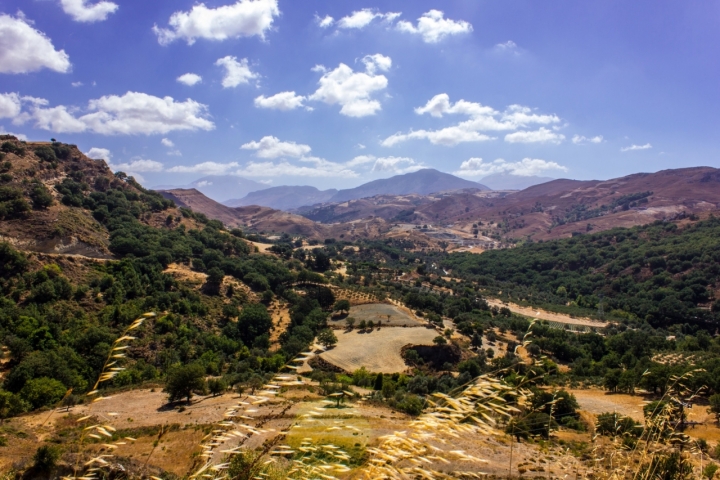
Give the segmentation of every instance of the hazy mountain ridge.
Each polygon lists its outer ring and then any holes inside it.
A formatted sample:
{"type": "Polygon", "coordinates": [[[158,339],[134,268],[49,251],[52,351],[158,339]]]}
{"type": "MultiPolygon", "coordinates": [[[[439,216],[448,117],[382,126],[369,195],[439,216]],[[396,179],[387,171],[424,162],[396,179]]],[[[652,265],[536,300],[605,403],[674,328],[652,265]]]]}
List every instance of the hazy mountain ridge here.
{"type": "Polygon", "coordinates": [[[226,206],[234,207],[254,205],[259,205],[281,210],[290,210],[309,205],[328,202],[338,191],[337,189],[320,190],[315,187],[309,186],[277,186],[249,193],[244,198],[236,198],[223,202],[226,206]]]}

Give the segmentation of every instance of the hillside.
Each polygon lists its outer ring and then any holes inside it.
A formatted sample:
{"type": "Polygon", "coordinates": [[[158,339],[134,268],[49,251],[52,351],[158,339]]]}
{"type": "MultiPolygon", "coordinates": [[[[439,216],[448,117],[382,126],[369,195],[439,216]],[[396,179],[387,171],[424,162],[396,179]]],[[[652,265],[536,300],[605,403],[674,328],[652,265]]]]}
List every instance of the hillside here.
{"type": "Polygon", "coordinates": [[[484,177],[479,181],[493,190],[522,190],[535,185],[546,183],[555,179],[549,177],[529,176],[522,176],[505,173],[498,173],[484,177]]]}
{"type": "Polygon", "coordinates": [[[312,205],[329,201],[337,192],[336,188],[322,191],[312,186],[278,186],[252,192],[241,198],[236,198],[223,202],[226,206],[235,207],[255,205],[268,207],[280,210],[291,210],[308,205],[312,205]]]}
{"type": "Polygon", "coordinates": [[[432,169],[423,169],[408,174],[398,175],[385,179],[376,180],[351,189],[341,190],[328,201],[338,203],[351,200],[382,195],[405,195],[412,194],[427,195],[433,193],[473,188],[480,190],[489,190],[483,185],[432,169]]]}

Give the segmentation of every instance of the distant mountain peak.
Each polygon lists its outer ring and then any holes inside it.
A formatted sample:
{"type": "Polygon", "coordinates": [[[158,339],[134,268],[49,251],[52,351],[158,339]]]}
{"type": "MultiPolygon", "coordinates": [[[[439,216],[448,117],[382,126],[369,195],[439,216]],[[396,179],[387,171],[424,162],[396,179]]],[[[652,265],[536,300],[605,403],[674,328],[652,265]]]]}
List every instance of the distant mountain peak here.
{"type": "Polygon", "coordinates": [[[380,195],[405,195],[412,194],[427,195],[433,193],[474,188],[482,190],[490,190],[484,185],[457,177],[434,169],[428,168],[405,174],[397,175],[389,178],[372,181],[351,189],[341,190],[328,201],[333,202],[341,202],[380,195]]]}

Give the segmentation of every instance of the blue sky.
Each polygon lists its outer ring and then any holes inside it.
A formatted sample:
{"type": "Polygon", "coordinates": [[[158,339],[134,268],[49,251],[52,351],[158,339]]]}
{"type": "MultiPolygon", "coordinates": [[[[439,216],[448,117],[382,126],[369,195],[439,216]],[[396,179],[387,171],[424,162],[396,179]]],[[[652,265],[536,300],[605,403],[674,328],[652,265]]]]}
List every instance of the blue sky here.
{"type": "Polygon", "coordinates": [[[720,167],[718,136],[720,96],[720,1],[522,1],[508,0],[343,2],[304,0],[208,0],[203,4],[187,0],[0,0],[0,127],[33,140],[57,138],[140,178],[147,185],[185,184],[207,174],[238,175],[271,185],[306,184],[321,188],[346,187],[428,166],[475,180],[498,172],[584,179],[606,179],[636,172],[702,165],[720,167]]]}

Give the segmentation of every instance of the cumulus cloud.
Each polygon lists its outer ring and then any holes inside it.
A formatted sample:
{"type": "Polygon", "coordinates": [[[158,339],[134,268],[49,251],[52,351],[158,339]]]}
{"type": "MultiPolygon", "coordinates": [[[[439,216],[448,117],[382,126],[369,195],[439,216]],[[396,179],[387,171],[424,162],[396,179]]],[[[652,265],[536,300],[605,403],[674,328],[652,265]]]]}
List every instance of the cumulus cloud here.
{"type": "Polygon", "coordinates": [[[322,18],[316,15],[315,18],[318,25],[322,28],[327,28],[331,26],[334,22],[334,20],[332,16],[328,15],[322,18]]]}
{"type": "Polygon", "coordinates": [[[274,20],[280,13],[277,0],[239,0],[235,4],[223,6],[216,8],[208,8],[203,3],[195,5],[189,12],[178,11],[172,14],[169,20],[169,28],[161,28],[155,25],[153,29],[161,45],[166,45],[178,39],[184,39],[190,46],[198,39],[221,41],[232,38],[258,36],[264,39],[266,31],[270,29],[274,20]]]}
{"type": "Polygon", "coordinates": [[[282,157],[301,157],[311,152],[310,146],[293,142],[284,142],[273,136],[265,136],[259,141],[253,141],[242,145],[240,149],[251,150],[255,150],[258,157],[272,159],[282,157]]]}
{"type": "Polygon", "coordinates": [[[226,71],[221,85],[225,88],[232,88],[242,84],[248,84],[251,80],[258,79],[259,75],[251,70],[248,63],[248,59],[244,58],[239,61],[233,56],[226,56],[216,61],[215,65],[224,67],[226,71]]]}
{"type": "Polygon", "coordinates": [[[319,88],[307,98],[311,100],[320,101],[330,105],[338,104],[342,106],[340,113],[352,117],[362,117],[376,114],[382,108],[379,101],[371,98],[372,93],[385,89],[388,84],[388,79],[383,75],[375,75],[376,70],[386,71],[392,64],[392,60],[388,57],[379,54],[364,56],[363,61],[366,67],[366,72],[355,72],[348,66],[342,63],[335,69],[330,71],[325,71],[319,82],[319,88]]]}
{"type": "Polygon", "coordinates": [[[652,145],[649,143],[642,145],[636,145],[634,144],[630,146],[621,148],[621,152],[635,151],[640,150],[644,150],[651,149],[652,145]]]}
{"type": "Polygon", "coordinates": [[[220,163],[209,161],[187,166],[176,166],[167,170],[167,172],[174,173],[198,173],[210,175],[220,175],[228,173],[233,169],[239,166],[238,162],[220,163]]]}
{"type": "Polygon", "coordinates": [[[293,91],[289,91],[276,94],[269,97],[262,95],[254,99],[254,105],[258,108],[274,109],[284,111],[292,110],[304,106],[303,103],[306,97],[298,95],[293,91]]]}
{"type": "MultiPolygon", "coordinates": [[[[390,23],[402,14],[398,12],[381,13],[374,9],[367,8],[361,10],[352,12],[351,14],[340,19],[337,23],[338,28],[345,29],[361,29],[367,26],[375,20],[378,19],[390,23]]],[[[324,26],[321,23],[320,26],[324,26]]]]}
{"type": "Polygon", "coordinates": [[[69,57],[64,50],[56,50],[51,41],[45,34],[35,29],[21,17],[17,18],[4,14],[0,14],[0,73],[8,73],[15,74],[33,72],[46,68],[62,73],[68,72],[71,67],[69,57]]]}
{"type": "Polygon", "coordinates": [[[17,93],[7,93],[3,94],[0,94],[0,118],[13,118],[19,115],[22,109],[20,97],[17,93]]]}
{"type": "Polygon", "coordinates": [[[444,12],[433,9],[423,14],[418,20],[416,26],[407,21],[402,21],[398,22],[396,28],[401,31],[422,36],[423,42],[430,43],[437,43],[450,35],[466,34],[473,31],[473,27],[469,22],[463,21],[456,21],[444,18],[444,12]]]}
{"type": "MultiPolygon", "coordinates": [[[[447,115],[462,115],[470,118],[456,125],[436,130],[417,130],[406,133],[397,133],[390,136],[380,143],[384,146],[389,147],[411,139],[426,139],[434,144],[452,146],[466,142],[479,142],[497,139],[482,132],[505,131],[512,131],[532,125],[547,125],[559,123],[560,119],[555,115],[547,115],[534,113],[532,109],[519,105],[510,105],[505,111],[501,112],[479,103],[462,100],[452,103],[448,95],[444,93],[435,96],[424,105],[415,109],[415,113],[419,115],[427,114],[436,118],[441,118],[447,115]]],[[[558,134],[554,134],[557,138],[564,137],[558,134]]]]}
{"type": "Polygon", "coordinates": [[[80,22],[91,23],[106,20],[108,16],[116,11],[120,7],[112,2],[103,0],[93,4],[89,4],[89,0],[60,0],[61,5],[65,13],[71,16],[75,21],[80,22]]]}
{"type": "Polygon", "coordinates": [[[79,81],[77,82],[72,82],[71,85],[73,87],[80,87],[84,85],[84,83],[79,81]]]}
{"type": "Polygon", "coordinates": [[[602,135],[591,137],[587,137],[575,134],[572,139],[572,142],[577,145],[588,144],[588,143],[597,144],[602,143],[604,140],[602,135]]]}
{"type": "Polygon", "coordinates": [[[30,104],[27,110],[17,117],[14,123],[21,124],[30,120],[34,122],[35,127],[59,133],[76,133],[88,131],[105,135],[134,134],[164,134],[178,130],[214,130],[214,123],[208,117],[206,106],[190,99],[183,102],[176,101],[171,97],[159,97],[137,92],[128,92],[122,96],[109,95],[90,101],[85,111],[90,112],[83,115],[80,108],[63,106],[47,107],[47,100],[25,97],[21,99],[30,104]]]}
{"type": "Polygon", "coordinates": [[[161,141],[162,145],[167,146],[165,147],[171,148],[175,146],[173,142],[170,139],[166,138],[162,138],[161,141]]]}
{"type": "Polygon", "coordinates": [[[164,167],[162,163],[152,160],[138,158],[140,159],[134,159],[129,162],[117,164],[109,164],[110,168],[115,171],[120,171],[136,173],[155,172],[159,172],[163,171],[164,167]]]}
{"type": "Polygon", "coordinates": [[[92,147],[89,151],[84,154],[91,159],[100,159],[104,160],[108,162],[112,159],[112,155],[109,149],[104,148],[92,147]]]}
{"type": "Polygon", "coordinates": [[[543,127],[534,131],[519,131],[505,135],[505,141],[509,143],[543,143],[560,144],[565,138],[565,136],[543,127]]]}
{"type": "Polygon", "coordinates": [[[187,73],[180,76],[175,79],[180,83],[182,83],[188,86],[194,86],[202,81],[202,76],[192,73],[187,73]]]}
{"type": "Polygon", "coordinates": [[[525,158],[518,162],[509,162],[501,158],[491,162],[486,162],[481,158],[474,157],[461,163],[460,170],[453,172],[455,175],[469,177],[484,177],[493,174],[499,174],[503,173],[521,176],[533,176],[542,174],[551,171],[568,171],[567,167],[561,165],[552,161],[547,161],[540,159],[525,158]]]}

